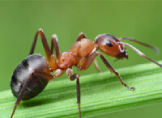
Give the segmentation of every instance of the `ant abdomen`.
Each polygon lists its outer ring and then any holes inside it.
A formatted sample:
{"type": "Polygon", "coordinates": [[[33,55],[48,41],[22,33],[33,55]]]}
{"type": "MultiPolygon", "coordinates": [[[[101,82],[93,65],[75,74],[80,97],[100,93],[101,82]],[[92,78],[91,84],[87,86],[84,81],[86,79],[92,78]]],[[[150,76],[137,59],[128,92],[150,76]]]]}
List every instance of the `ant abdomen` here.
{"type": "Polygon", "coordinates": [[[27,84],[22,96],[22,100],[27,100],[32,98],[39,94],[46,86],[48,82],[48,80],[47,79],[42,77],[36,73],[34,73],[34,70],[48,71],[48,67],[46,61],[44,57],[38,54],[34,54],[27,57],[27,58],[20,63],[14,71],[12,77],[10,85],[11,85],[12,92],[16,98],[18,97],[26,81],[29,79],[29,80],[28,84],[27,84]]]}

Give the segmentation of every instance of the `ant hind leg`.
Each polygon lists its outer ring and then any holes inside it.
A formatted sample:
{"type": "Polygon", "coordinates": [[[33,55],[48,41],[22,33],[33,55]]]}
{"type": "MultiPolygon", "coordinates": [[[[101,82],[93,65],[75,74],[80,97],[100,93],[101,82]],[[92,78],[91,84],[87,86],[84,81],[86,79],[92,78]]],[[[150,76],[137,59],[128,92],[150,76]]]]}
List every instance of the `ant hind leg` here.
{"type": "Polygon", "coordinates": [[[50,63],[51,56],[51,52],[49,46],[47,42],[47,40],[44,33],[42,29],[39,29],[36,33],[34,39],[34,40],[32,44],[32,46],[30,50],[29,55],[33,54],[34,52],[34,50],[38,36],[38,33],[41,37],[41,38],[45,52],[48,64],[49,63],[50,63]]]}

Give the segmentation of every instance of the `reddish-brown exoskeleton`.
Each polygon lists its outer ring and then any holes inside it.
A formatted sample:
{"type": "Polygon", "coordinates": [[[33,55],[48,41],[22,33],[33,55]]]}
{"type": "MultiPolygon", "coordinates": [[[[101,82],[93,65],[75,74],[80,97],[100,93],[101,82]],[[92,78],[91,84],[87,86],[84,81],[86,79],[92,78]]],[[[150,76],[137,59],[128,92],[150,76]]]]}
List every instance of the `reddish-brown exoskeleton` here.
{"type": "Polygon", "coordinates": [[[126,43],[121,42],[121,40],[126,39],[140,44],[148,47],[151,48],[157,52],[159,52],[157,48],[142,42],[136,40],[131,38],[122,38],[118,39],[112,35],[108,34],[101,34],[97,36],[94,42],[86,38],[86,36],[82,33],[79,34],[76,41],[72,46],[69,51],[64,52],[60,54],[57,36],[55,35],[52,36],[51,45],[51,49],[50,49],[45,36],[43,32],[43,30],[39,29],[36,34],[28,57],[19,64],[15,70],[12,77],[11,84],[11,88],[14,95],[17,99],[11,118],[12,118],[15,112],[15,111],[21,100],[27,100],[34,97],[42,91],[50,80],[52,80],[55,78],[61,76],[66,70],[66,74],[69,78],[72,81],[76,79],[77,102],[78,104],[79,114],[79,118],[81,118],[80,99],[80,92],[79,75],[75,73],[74,75],[72,67],[76,66],[78,70],[84,70],[88,69],[90,65],[94,62],[95,66],[98,71],[101,71],[100,70],[97,63],[95,59],[97,55],[98,56],[99,56],[104,63],[110,71],[110,72],[115,74],[119,79],[122,84],[129,89],[130,89],[134,90],[135,88],[134,87],[130,87],[126,84],[123,81],[121,77],[109,63],[104,57],[102,54],[96,51],[98,49],[102,52],[109,56],[116,57],[114,58],[121,59],[128,58],[128,55],[126,51],[125,46],[127,46],[131,48],[138,54],[142,57],[143,57],[151,61],[161,67],[162,67],[162,65],[146,56],[140,51],[131,45],[126,43]],[[44,57],[38,54],[33,54],[38,35],[42,36],[41,37],[45,52],[46,56],[46,60],[45,61],[44,57]],[[53,54],[53,49],[55,50],[56,58],[53,54]],[[50,73],[54,71],[55,71],[54,76],[50,73]],[[41,83],[43,82],[44,84],[41,83]],[[34,93],[32,92],[35,91],[34,93]]]}

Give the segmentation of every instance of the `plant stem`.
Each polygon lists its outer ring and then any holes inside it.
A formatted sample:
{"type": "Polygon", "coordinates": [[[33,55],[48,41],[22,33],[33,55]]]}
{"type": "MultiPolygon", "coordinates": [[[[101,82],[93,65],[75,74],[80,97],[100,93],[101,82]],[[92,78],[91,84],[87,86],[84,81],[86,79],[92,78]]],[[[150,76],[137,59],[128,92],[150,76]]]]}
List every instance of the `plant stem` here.
{"type": "MultiPolygon", "coordinates": [[[[85,76],[80,76],[81,98],[81,108],[82,118],[85,118],[91,116],[96,116],[101,114],[105,114],[116,111],[133,108],[141,106],[149,105],[162,102],[162,69],[156,65],[152,63],[148,63],[130,67],[118,69],[116,71],[120,74],[124,81],[127,85],[135,87],[137,89],[134,91],[129,90],[123,86],[115,75],[111,76],[110,72],[97,73],[85,76]]],[[[76,94],[76,87],[75,82],[71,82],[67,79],[63,79],[61,80],[59,79],[49,83],[43,92],[36,97],[30,100],[21,102],[16,111],[14,115],[15,118],[74,118],[78,118],[78,107],[76,101],[77,101],[76,94]]],[[[9,118],[12,112],[16,100],[12,94],[10,89],[6,91],[0,92],[0,116],[4,118],[9,118]]],[[[158,62],[162,64],[162,61],[158,62]]]]}

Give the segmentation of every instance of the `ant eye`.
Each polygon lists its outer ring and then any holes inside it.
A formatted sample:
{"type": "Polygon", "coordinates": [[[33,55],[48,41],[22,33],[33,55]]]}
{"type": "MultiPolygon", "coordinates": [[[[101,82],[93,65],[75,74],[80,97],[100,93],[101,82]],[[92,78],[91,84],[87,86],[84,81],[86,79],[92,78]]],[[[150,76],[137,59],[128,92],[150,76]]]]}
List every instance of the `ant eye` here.
{"type": "Polygon", "coordinates": [[[113,45],[112,42],[108,41],[106,41],[106,45],[110,47],[114,46],[113,45]]]}

